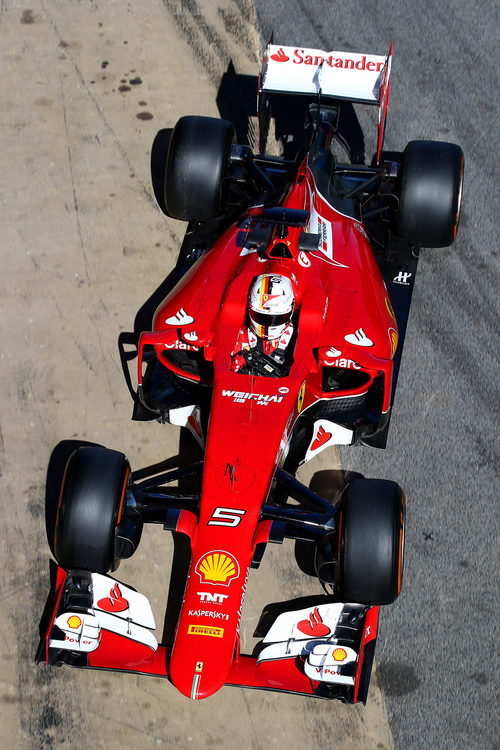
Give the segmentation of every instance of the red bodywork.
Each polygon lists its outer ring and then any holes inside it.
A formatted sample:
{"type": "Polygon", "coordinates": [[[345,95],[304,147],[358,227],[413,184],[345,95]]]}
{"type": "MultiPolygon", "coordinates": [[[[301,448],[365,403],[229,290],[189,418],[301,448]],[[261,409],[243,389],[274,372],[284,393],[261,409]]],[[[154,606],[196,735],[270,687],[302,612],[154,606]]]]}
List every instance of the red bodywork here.
{"type": "MultiPolygon", "coordinates": [[[[268,541],[270,521],[260,521],[261,505],[266,502],[277,467],[282,464],[295,419],[319,400],[365,394],[376,376],[384,376],[382,412],[390,410],[393,358],[397,343],[397,327],[383,279],[361,222],[336,211],[316,190],[312,173],[304,163],[282,206],[307,211],[316,217],[321,242],[318,251],[304,253],[297,248],[301,228],[290,227],[285,241],[292,258],[273,257],[273,244],[284,241],[274,234],[265,256],[245,247],[245,238],[262,209],[252,208],[203,255],[172,291],[155,313],[153,334],[142,334],[139,350],[139,363],[144,345],[153,343],[160,362],[184,377],[196,378],[175,368],[164,354],[170,349],[203,348],[205,359],[213,364],[213,393],[206,442],[199,521],[190,512],[182,512],[177,529],[191,536],[192,557],[185,593],[168,668],[169,678],[182,693],[193,698],[206,698],[226,683],[266,687],[266,670],[272,670],[275,681],[281,682],[274,663],[259,665],[257,678],[255,659],[239,656],[238,631],[248,574],[257,544],[268,541]],[[247,298],[252,281],[261,273],[277,273],[289,276],[294,286],[296,301],[295,316],[297,332],[289,375],[278,379],[231,372],[231,356],[240,329],[246,322],[247,298]],[[366,371],[368,380],[355,391],[330,393],[322,390],[322,368],[326,365],[366,371]]],[[[278,668],[289,672],[283,682],[288,690],[311,692],[310,681],[288,660],[278,668]]],[[[378,608],[369,611],[374,635],[378,608]]]]}

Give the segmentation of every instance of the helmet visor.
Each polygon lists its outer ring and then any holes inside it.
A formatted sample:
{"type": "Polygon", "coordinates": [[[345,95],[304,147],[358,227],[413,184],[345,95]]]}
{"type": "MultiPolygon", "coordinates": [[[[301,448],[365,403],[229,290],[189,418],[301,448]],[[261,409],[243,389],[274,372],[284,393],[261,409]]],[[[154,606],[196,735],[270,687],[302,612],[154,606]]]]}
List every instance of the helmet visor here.
{"type": "Polygon", "coordinates": [[[288,322],[291,318],[292,312],[283,313],[278,315],[272,315],[252,310],[250,310],[250,319],[256,324],[267,328],[282,325],[288,322]]]}

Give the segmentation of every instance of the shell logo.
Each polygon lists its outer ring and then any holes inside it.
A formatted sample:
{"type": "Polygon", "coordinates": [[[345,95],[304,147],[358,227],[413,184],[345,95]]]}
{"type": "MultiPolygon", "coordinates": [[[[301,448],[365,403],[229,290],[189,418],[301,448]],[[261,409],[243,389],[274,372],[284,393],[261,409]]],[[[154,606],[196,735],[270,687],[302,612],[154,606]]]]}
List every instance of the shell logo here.
{"type": "Polygon", "coordinates": [[[239,564],[233,556],[226,552],[216,550],[204,555],[198,562],[196,566],[196,571],[200,577],[202,583],[207,583],[220,584],[228,586],[233,579],[239,576],[239,564]]]}
{"type": "Polygon", "coordinates": [[[334,660],[338,662],[340,662],[344,661],[347,657],[347,652],[342,648],[335,648],[332,654],[334,660]]]}
{"type": "Polygon", "coordinates": [[[79,628],[81,626],[82,622],[82,621],[80,617],[76,615],[73,615],[68,618],[67,623],[70,628],[75,629],[79,628]]]}

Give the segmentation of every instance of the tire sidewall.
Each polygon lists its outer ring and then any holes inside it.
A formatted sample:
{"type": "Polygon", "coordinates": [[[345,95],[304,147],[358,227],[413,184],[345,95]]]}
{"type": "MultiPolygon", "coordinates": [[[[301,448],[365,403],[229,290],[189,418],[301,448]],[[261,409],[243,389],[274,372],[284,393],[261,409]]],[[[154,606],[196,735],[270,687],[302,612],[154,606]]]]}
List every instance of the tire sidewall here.
{"type": "Polygon", "coordinates": [[[395,482],[384,480],[357,479],[352,482],[345,491],[341,510],[339,536],[338,585],[340,595],[344,601],[353,601],[366,604],[379,605],[390,604],[400,593],[402,578],[404,547],[404,527],[405,505],[403,492],[395,482]]]}
{"type": "Polygon", "coordinates": [[[445,247],[451,245],[456,236],[459,222],[462,194],[464,159],[463,152],[458,145],[446,142],[428,141],[411,141],[404,151],[399,180],[399,208],[396,225],[397,233],[409,242],[422,247],[445,247]]]}
{"type": "Polygon", "coordinates": [[[84,447],[77,450],[69,458],[62,486],[55,527],[54,550],[57,561],[62,567],[92,570],[96,572],[105,573],[116,567],[115,552],[115,535],[119,514],[130,469],[126,457],[121,453],[98,447],[84,447]]]}
{"type": "Polygon", "coordinates": [[[199,116],[185,116],[178,121],[172,133],[166,161],[164,198],[168,214],[176,219],[187,221],[205,221],[219,216],[223,209],[223,180],[227,173],[231,148],[235,140],[235,129],[229,121],[199,116]]]}

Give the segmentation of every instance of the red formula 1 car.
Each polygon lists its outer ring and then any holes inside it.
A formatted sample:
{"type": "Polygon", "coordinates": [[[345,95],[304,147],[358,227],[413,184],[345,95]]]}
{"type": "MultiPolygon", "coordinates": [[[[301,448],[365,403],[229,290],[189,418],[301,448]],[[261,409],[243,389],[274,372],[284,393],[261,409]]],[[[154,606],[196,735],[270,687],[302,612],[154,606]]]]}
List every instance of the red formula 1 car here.
{"type": "Polygon", "coordinates": [[[363,444],[384,448],[420,247],[447,247],[456,237],[461,201],[463,154],[457,145],[430,141],[411,141],[402,153],[382,151],[392,58],[268,45],[259,77],[260,154],[236,143],[234,127],[226,120],[184,116],[172,132],[166,161],[164,205],[169,216],[190,222],[178,266],[180,279],[155,312],[152,331],[142,333],[138,343],[138,386],[135,416],[169,422],[189,429],[202,449],[203,461],[137,482],[131,481],[129,463],[122,453],[98,447],[80,447],[67,462],[51,543],[59,566],[38,657],[48,663],[116,669],[168,677],[182,694],[198,700],[228,684],[365,703],[375,646],[379,608],[397,598],[402,582],[405,502],[402,490],[394,481],[358,478],[348,482],[333,505],[294,478],[298,466],[331,445],[363,444]],[[189,539],[190,559],[185,572],[185,589],[172,644],[159,646],[152,632],[154,621],[147,598],[106,574],[137,548],[145,522],[155,522],[189,539]],[[266,613],[257,632],[261,639],[251,655],[240,654],[239,627],[249,572],[258,567],[268,542],[280,543],[290,538],[306,553],[328,595],[291,602],[266,613]],[[379,106],[378,143],[371,165],[365,165],[363,137],[352,102],[379,106]],[[284,145],[279,158],[264,153],[270,122],[284,145]],[[184,491],[181,479],[198,474],[198,491],[184,491]]]}

